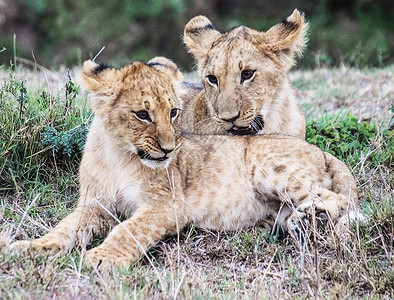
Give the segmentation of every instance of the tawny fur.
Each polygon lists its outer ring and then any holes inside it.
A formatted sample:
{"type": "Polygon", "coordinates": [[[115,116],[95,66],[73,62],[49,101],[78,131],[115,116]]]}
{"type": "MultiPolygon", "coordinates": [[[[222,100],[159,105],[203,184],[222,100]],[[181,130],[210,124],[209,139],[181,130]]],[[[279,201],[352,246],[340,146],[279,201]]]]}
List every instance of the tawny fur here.
{"type": "Polygon", "coordinates": [[[86,252],[86,259],[89,264],[106,271],[113,265],[128,266],[140,258],[146,250],[167,234],[174,234],[193,221],[203,227],[221,230],[234,230],[261,222],[293,231],[300,227],[304,218],[310,217],[312,209],[328,214],[335,223],[350,209],[356,210],[358,205],[356,186],[351,173],[342,162],[301,139],[278,135],[235,136],[205,135],[179,135],[180,119],[177,113],[182,107],[180,96],[181,75],[172,62],[163,58],[156,58],[146,64],[138,62],[120,69],[104,69],[90,61],[84,63],[81,75],[84,88],[93,92],[92,105],[95,115],[87,140],[80,168],[80,197],[76,209],[47,234],[31,241],[18,241],[10,245],[11,249],[67,251],[76,245],[85,245],[90,242],[93,232],[98,232],[104,227],[116,224],[114,217],[119,212],[127,219],[114,227],[102,244],[86,252]]]}
{"type": "Polygon", "coordinates": [[[265,32],[260,32],[244,26],[238,27],[222,34],[214,28],[210,20],[203,16],[198,16],[189,21],[184,30],[184,42],[198,62],[198,72],[204,88],[196,95],[196,88],[190,88],[184,99],[184,106],[182,130],[186,132],[213,134],[225,134],[229,132],[236,134],[265,134],[278,133],[305,138],[305,119],[299,108],[296,100],[287,78],[288,70],[295,64],[295,55],[300,55],[305,45],[308,25],[301,14],[296,10],[289,17],[265,32]],[[242,80],[241,73],[246,70],[250,70],[255,73],[249,80],[242,80]],[[214,75],[217,79],[216,85],[211,83],[208,76],[214,75]],[[255,131],[238,130],[255,127],[255,131]],[[262,122],[256,120],[257,115],[262,118],[262,122]],[[262,123],[263,127],[257,125],[256,121],[262,123]]]}

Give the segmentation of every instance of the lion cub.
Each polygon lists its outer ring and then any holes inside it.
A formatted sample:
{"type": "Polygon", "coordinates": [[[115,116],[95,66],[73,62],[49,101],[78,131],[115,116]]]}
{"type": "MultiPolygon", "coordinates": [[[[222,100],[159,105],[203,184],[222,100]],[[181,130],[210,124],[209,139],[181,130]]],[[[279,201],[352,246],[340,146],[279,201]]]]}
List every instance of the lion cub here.
{"type": "Polygon", "coordinates": [[[348,210],[357,209],[358,201],[355,183],[349,170],[341,161],[298,138],[276,135],[262,136],[179,135],[182,77],[175,64],[165,58],[155,58],[146,64],[139,62],[117,69],[105,67],[88,60],[83,65],[81,77],[83,87],[93,93],[92,104],[95,116],[88,135],[79,174],[80,196],[76,209],[44,236],[30,241],[17,241],[11,245],[11,249],[34,250],[68,251],[77,244],[84,246],[91,240],[93,232],[98,232],[104,227],[116,223],[115,215],[119,213],[128,218],[115,226],[101,245],[86,252],[86,260],[92,266],[106,270],[114,264],[127,267],[141,257],[146,250],[167,234],[175,234],[188,223],[193,222],[207,228],[222,230],[235,230],[262,221],[272,226],[276,224],[287,230],[301,228],[313,209],[327,214],[335,224],[348,210]]]}
{"type": "Polygon", "coordinates": [[[184,108],[182,129],[187,132],[213,134],[221,134],[230,133],[236,135],[265,134],[278,133],[305,138],[305,119],[299,108],[287,78],[288,71],[295,64],[295,56],[301,54],[306,42],[306,36],[308,25],[299,11],[295,10],[290,16],[264,33],[242,26],[234,28],[227,32],[222,34],[214,28],[210,20],[203,16],[198,16],[189,21],[184,30],[184,42],[198,62],[198,72],[203,85],[203,90],[194,86],[188,87],[188,94],[184,97],[185,103],[184,108]]]}

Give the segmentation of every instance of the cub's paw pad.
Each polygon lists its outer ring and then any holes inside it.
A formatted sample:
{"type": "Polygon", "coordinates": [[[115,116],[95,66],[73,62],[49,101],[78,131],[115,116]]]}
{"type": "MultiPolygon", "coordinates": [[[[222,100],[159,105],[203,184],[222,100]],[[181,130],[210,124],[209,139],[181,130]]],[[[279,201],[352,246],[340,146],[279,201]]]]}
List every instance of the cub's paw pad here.
{"type": "Polygon", "coordinates": [[[321,227],[327,224],[328,220],[329,220],[329,216],[328,216],[327,212],[323,211],[319,212],[316,212],[316,223],[317,227],[321,227]]]}

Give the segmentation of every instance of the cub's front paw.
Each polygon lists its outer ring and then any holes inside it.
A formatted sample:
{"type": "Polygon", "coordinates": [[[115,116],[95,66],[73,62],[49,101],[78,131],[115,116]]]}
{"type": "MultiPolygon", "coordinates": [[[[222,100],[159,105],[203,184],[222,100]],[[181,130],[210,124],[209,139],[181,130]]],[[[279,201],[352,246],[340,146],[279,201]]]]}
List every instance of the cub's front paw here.
{"type": "Polygon", "coordinates": [[[116,251],[116,249],[108,249],[104,247],[100,246],[90,250],[86,252],[85,257],[87,264],[94,268],[98,269],[101,272],[109,272],[112,268],[117,267],[121,269],[126,269],[132,264],[132,259],[116,251]]]}
{"type": "Polygon", "coordinates": [[[32,248],[32,241],[28,241],[22,240],[24,241],[17,241],[12,243],[8,248],[10,251],[19,252],[26,252],[30,249],[32,248]]]}
{"type": "Polygon", "coordinates": [[[31,250],[34,252],[48,251],[52,254],[59,253],[63,253],[67,252],[68,248],[66,244],[65,244],[61,242],[63,241],[44,238],[39,238],[39,239],[28,241],[22,240],[24,241],[17,241],[13,243],[9,246],[10,251],[23,252],[28,252],[26,251],[31,250]]]}

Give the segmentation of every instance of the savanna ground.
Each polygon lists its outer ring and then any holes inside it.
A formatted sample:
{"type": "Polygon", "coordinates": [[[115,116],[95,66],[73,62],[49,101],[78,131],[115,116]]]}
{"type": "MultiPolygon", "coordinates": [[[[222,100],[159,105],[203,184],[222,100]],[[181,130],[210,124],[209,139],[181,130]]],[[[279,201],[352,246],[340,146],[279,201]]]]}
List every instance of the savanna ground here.
{"type": "MultiPolygon", "coordinates": [[[[290,74],[290,79],[308,121],[308,140],[334,153],[347,163],[357,180],[362,211],[368,218],[368,223],[352,227],[346,240],[340,240],[331,229],[316,231],[312,229],[301,242],[275,231],[271,232],[257,226],[234,232],[219,232],[204,230],[196,226],[189,226],[178,236],[161,241],[143,258],[127,271],[116,270],[110,276],[103,276],[88,268],[84,263],[82,249],[76,248],[66,256],[49,256],[44,253],[17,256],[6,252],[0,254],[0,299],[88,299],[173,298],[204,299],[209,298],[230,299],[301,298],[346,299],[350,298],[394,299],[393,241],[394,235],[393,221],[394,159],[393,131],[394,65],[382,69],[319,69],[311,71],[295,71],[290,74]]],[[[73,209],[77,196],[77,169],[85,134],[92,116],[86,105],[86,96],[78,91],[67,76],[67,71],[53,72],[36,67],[30,68],[19,66],[14,74],[2,68],[0,78],[0,230],[3,234],[0,246],[4,246],[12,239],[29,239],[43,235],[73,209]]],[[[97,236],[92,244],[99,244],[104,237],[97,236]]]]}

